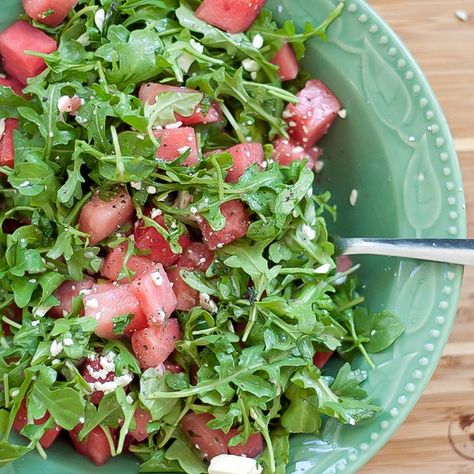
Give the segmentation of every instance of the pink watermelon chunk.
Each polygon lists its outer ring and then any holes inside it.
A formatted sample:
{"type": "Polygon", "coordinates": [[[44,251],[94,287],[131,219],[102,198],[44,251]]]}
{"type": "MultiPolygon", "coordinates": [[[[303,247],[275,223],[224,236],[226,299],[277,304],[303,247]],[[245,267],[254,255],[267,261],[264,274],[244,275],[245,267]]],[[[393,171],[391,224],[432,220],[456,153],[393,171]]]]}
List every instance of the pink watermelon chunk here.
{"type": "Polygon", "coordinates": [[[18,125],[18,121],[15,119],[5,119],[4,125],[4,129],[3,133],[4,134],[0,133],[0,166],[7,166],[13,169],[14,163],[14,156],[15,158],[13,133],[18,125]]]}
{"type": "Polygon", "coordinates": [[[240,33],[245,31],[250,28],[264,6],[266,0],[203,0],[200,6],[195,13],[198,18],[210,24],[230,33],[240,33]]]}
{"type": "Polygon", "coordinates": [[[216,231],[214,231],[206,220],[202,218],[200,219],[199,224],[201,231],[203,235],[203,239],[210,249],[214,250],[232,242],[246,235],[250,222],[248,212],[243,204],[239,199],[223,203],[220,209],[226,219],[226,223],[223,229],[216,231]]]}
{"type": "Polygon", "coordinates": [[[180,270],[190,270],[179,266],[174,266],[167,270],[168,277],[173,286],[173,290],[175,293],[177,300],[177,304],[176,309],[182,311],[188,311],[199,305],[199,292],[188,285],[183,279],[180,274],[180,270]]]}
{"type": "MultiPolygon", "coordinates": [[[[207,111],[200,104],[196,107],[193,114],[189,117],[185,117],[175,113],[176,120],[181,122],[185,125],[207,124],[221,121],[222,117],[220,109],[217,103],[213,101],[207,111]]],[[[139,90],[139,97],[143,104],[147,103],[151,104],[155,104],[158,96],[163,93],[168,92],[193,93],[198,91],[189,88],[172,86],[149,82],[142,85],[139,90]]]]}
{"type": "Polygon", "coordinates": [[[96,319],[97,324],[94,332],[97,336],[108,339],[113,339],[121,336],[114,331],[114,318],[127,314],[132,314],[132,319],[131,324],[125,329],[130,329],[130,325],[137,319],[143,321],[143,312],[138,301],[132,293],[129,284],[126,285],[115,285],[102,289],[99,287],[107,285],[100,285],[94,286],[92,292],[84,297],[84,316],[96,319]],[[97,292],[93,290],[97,288],[97,292]]]}
{"type": "Polygon", "coordinates": [[[53,27],[58,25],[65,19],[68,14],[75,6],[78,2],[78,0],[22,0],[24,9],[27,15],[34,20],[53,27]]]}
{"type": "Polygon", "coordinates": [[[274,57],[271,61],[271,63],[279,67],[279,74],[282,80],[283,81],[287,81],[292,80],[296,78],[299,72],[299,66],[294,52],[291,46],[285,43],[277,52],[274,57]]]}
{"type": "Polygon", "coordinates": [[[264,151],[262,145],[259,143],[245,143],[234,146],[227,150],[233,157],[233,166],[227,171],[226,182],[236,183],[239,179],[250,166],[255,163],[261,164],[264,160],[264,151]]]}
{"type": "Polygon", "coordinates": [[[322,153],[322,149],[318,147],[308,147],[306,148],[300,145],[295,144],[291,140],[287,140],[280,137],[275,140],[273,145],[274,147],[273,159],[280,163],[283,166],[290,166],[293,161],[297,160],[308,159],[307,167],[310,169],[314,169],[317,161],[322,153]]]}
{"type": "Polygon", "coordinates": [[[172,314],[176,307],[176,297],[173,288],[165,271],[161,264],[156,264],[151,272],[140,276],[133,281],[130,286],[131,292],[139,302],[141,308],[147,317],[149,325],[162,325],[167,318],[172,314]]]}
{"type": "Polygon", "coordinates": [[[72,310],[72,301],[74,297],[78,297],[82,294],[88,294],[87,290],[91,290],[94,284],[93,279],[85,279],[79,282],[73,281],[67,281],[61,284],[54,294],[54,295],[60,302],[59,306],[55,306],[49,310],[48,315],[53,318],[63,318],[65,313],[70,313],[72,310]]]}
{"type": "Polygon", "coordinates": [[[0,85],[4,86],[9,87],[18,95],[22,95],[22,92],[23,86],[20,82],[13,78],[1,77],[0,78],[0,85]]]}
{"type": "Polygon", "coordinates": [[[0,54],[2,57],[4,71],[25,86],[28,78],[34,77],[41,73],[46,68],[46,64],[42,58],[37,57],[26,54],[25,51],[28,50],[47,54],[57,50],[57,45],[56,41],[43,32],[24,21],[17,21],[0,33],[0,54]]]}
{"type": "Polygon", "coordinates": [[[297,95],[300,101],[296,104],[288,104],[283,115],[289,126],[289,133],[294,142],[307,148],[312,146],[326,134],[334,121],[341,106],[335,95],[319,80],[309,80],[304,88],[297,95]]]}
{"type": "Polygon", "coordinates": [[[155,136],[161,140],[160,145],[157,151],[157,158],[166,161],[173,161],[180,157],[185,151],[191,150],[188,156],[182,164],[185,166],[192,166],[198,163],[199,159],[198,155],[196,135],[194,129],[191,127],[180,127],[173,129],[165,129],[155,130],[155,136]]]}

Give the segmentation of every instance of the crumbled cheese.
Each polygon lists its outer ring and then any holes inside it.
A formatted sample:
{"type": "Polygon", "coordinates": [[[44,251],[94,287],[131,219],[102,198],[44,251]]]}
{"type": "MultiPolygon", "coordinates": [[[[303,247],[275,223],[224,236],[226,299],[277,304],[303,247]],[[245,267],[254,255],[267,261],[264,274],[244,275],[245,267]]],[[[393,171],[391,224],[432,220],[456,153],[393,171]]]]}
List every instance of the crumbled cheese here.
{"type": "Polygon", "coordinates": [[[255,35],[252,41],[252,46],[257,49],[261,49],[263,47],[264,43],[264,39],[262,35],[258,34],[256,35],[255,35]]]}
{"type": "Polygon", "coordinates": [[[176,129],[182,126],[184,124],[180,121],[177,121],[177,122],[169,124],[164,127],[167,129],[176,129]]]}
{"type": "Polygon", "coordinates": [[[140,191],[142,187],[142,183],[140,182],[131,182],[130,184],[132,188],[137,190],[140,191]]]}
{"type": "Polygon", "coordinates": [[[50,348],[50,352],[53,357],[57,356],[58,355],[62,352],[63,348],[63,346],[61,342],[57,342],[55,339],[51,344],[50,348]]]}
{"type": "Polygon", "coordinates": [[[88,295],[93,291],[88,289],[87,289],[83,289],[79,291],[79,295],[84,296],[84,295],[88,295]]]}
{"type": "Polygon", "coordinates": [[[216,313],[218,309],[216,304],[212,299],[209,294],[205,293],[200,293],[199,296],[199,303],[202,308],[212,313],[216,313]]]}
{"type": "Polygon", "coordinates": [[[314,269],[314,273],[319,274],[324,274],[328,273],[331,268],[331,265],[328,263],[326,263],[314,269]]]}
{"type": "Polygon", "coordinates": [[[146,190],[148,194],[156,194],[157,190],[155,186],[147,186],[146,190]]]}
{"type": "Polygon", "coordinates": [[[454,13],[455,17],[459,20],[465,22],[467,22],[469,19],[470,18],[468,13],[464,10],[456,10],[454,13]]]}
{"type": "Polygon", "coordinates": [[[19,395],[20,392],[19,389],[16,388],[11,390],[10,395],[13,399],[14,398],[19,395]]]}
{"type": "Polygon", "coordinates": [[[159,216],[162,215],[162,211],[161,210],[157,208],[153,208],[150,214],[151,219],[154,219],[159,216]]]}
{"type": "Polygon", "coordinates": [[[67,347],[75,345],[74,344],[74,340],[72,338],[68,337],[63,339],[63,345],[67,347]]]}
{"type": "Polygon", "coordinates": [[[316,238],[316,232],[312,227],[307,224],[303,224],[302,227],[302,233],[305,239],[308,240],[312,241],[313,240],[316,238]]]}
{"type": "Polygon", "coordinates": [[[325,163],[323,162],[324,161],[318,160],[315,165],[315,171],[317,172],[321,172],[323,168],[325,163]]]}
{"type": "Polygon", "coordinates": [[[288,124],[290,127],[296,127],[297,125],[298,124],[294,121],[289,121],[288,124]]]}
{"type": "Polygon", "coordinates": [[[58,99],[57,105],[59,112],[63,113],[71,110],[70,97],[66,95],[62,96],[58,99]]]}
{"type": "Polygon", "coordinates": [[[89,382],[90,388],[95,391],[101,391],[107,393],[115,391],[119,387],[124,387],[130,384],[133,379],[132,375],[128,373],[125,373],[119,377],[115,377],[113,381],[99,382],[101,381],[93,382],[89,382]]]}
{"type": "Polygon", "coordinates": [[[192,206],[190,209],[191,214],[197,214],[198,210],[196,207],[192,206]]]}
{"type": "Polygon", "coordinates": [[[3,136],[5,131],[6,125],[6,120],[5,118],[1,118],[0,121],[0,140],[3,136]]]}
{"type": "Polygon", "coordinates": [[[256,72],[260,70],[260,65],[254,60],[250,58],[246,58],[242,61],[242,65],[245,70],[249,72],[256,72]]]}
{"type": "Polygon", "coordinates": [[[99,306],[99,302],[96,298],[92,298],[92,299],[87,300],[85,304],[86,308],[97,309],[99,306]]]}
{"type": "Polygon", "coordinates": [[[184,154],[185,153],[189,150],[192,149],[188,146],[184,146],[178,149],[177,150],[180,155],[184,154]]]}
{"type": "Polygon", "coordinates": [[[262,467],[258,465],[255,459],[245,457],[226,454],[221,454],[211,459],[208,474],[260,474],[262,471],[262,467]]]}
{"type": "Polygon", "coordinates": [[[252,72],[250,73],[251,79],[255,81],[257,78],[257,72],[252,72]]]}
{"type": "Polygon", "coordinates": [[[185,191],[179,191],[177,196],[174,202],[174,206],[181,209],[187,208],[193,201],[193,197],[189,192],[185,191]]]}
{"type": "Polygon", "coordinates": [[[156,286],[162,286],[164,282],[164,280],[160,272],[158,271],[150,274],[150,276],[153,282],[156,286]]]}
{"type": "Polygon", "coordinates": [[[94,21],[99,31],[102,33],[103,31],[105,20],[105,12],[103,8],[97,10],[94,17],[94,21]]]}
{"type": "Polygon", "coordinates": [[[358,198],[358,191],[357,189],[353,189],[351,192],[349,199],[351,206],[355,206],[357,202],[358,198]]]}
{"type": "Polygon", "coordinates": [[[83,424],[85,422],[85,418],[83,417],[79,417],[79,423],[83,424]]]}
{"type": "Polygon", "coordinates": [[[338,114],[340,118],[345,119],[347,116],[347,111],[346,109],[342,109],[338,111],[338,114]]]}

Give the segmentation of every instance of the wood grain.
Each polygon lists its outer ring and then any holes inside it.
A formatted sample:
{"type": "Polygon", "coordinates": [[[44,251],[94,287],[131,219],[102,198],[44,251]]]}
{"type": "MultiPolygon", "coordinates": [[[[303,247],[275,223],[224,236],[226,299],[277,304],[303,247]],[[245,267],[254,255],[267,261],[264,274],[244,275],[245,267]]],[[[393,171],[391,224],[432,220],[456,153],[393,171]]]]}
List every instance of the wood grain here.
{"type": "MultiPolygon", "coordinates": [[[[411,51],[428,77],[441,103],[454,136],[463,174],[467,208],[469,237],[474,236],[474,0],[372,0],[368,1],[396,31],[411,51]],[[467,22],[459,21],[454,14],[454,10],[464,10],[471,16],[467,22]]],[[[389,443],[360,472],[364,473],[425,474],[474,474],[474,461],[463,458],[452,448],[448,438],[448,428],[451,420],[457,420],[461,414],[474,414],[474,268],[467,268],[465,274],[464,285],[456,323],[440,364],[424,394],[411,414],[389,443]]]]}

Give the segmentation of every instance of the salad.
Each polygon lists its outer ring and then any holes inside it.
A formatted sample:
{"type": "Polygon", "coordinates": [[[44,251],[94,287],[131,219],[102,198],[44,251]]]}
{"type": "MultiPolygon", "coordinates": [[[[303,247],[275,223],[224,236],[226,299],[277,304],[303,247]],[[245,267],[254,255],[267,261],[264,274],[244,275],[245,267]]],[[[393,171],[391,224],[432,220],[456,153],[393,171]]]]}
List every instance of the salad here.
{"type": "Polygon", "coordinates": [[[322,152],[319,143],[342,110],[339,101],[324,83],[300,70],[298,60],[304,57],[306,40],[325,37],[327,29],[343,10],[340,4],[319,27],[308,23],[299,32],[291,20],[280,26],[260,0],[22,0],[26,13],[0,34],[3,73],[0,88],[0,468],[34,450],[46,459],[48,449],[59,437],[68,438],[77,451],[99,465],[123,453],[133,453],[140,461],[139,472],[232,473],[284,473],[288,462],[290,434],[310,433],[320,437],[327,418],[354,426],[380,411],[361,385],[368,373],[350,368],[354,356],[360,353],[373,368],[371,355],[390,346],[404,330],[401,321],[389,312],[369,313],[357,288],[356,268],[347,257],[336,258],[325,221],[336,216],[328,193],[319,193],[315,180],[322,152]],[[336,352],[330,376],[323,367],[336,352]]]}

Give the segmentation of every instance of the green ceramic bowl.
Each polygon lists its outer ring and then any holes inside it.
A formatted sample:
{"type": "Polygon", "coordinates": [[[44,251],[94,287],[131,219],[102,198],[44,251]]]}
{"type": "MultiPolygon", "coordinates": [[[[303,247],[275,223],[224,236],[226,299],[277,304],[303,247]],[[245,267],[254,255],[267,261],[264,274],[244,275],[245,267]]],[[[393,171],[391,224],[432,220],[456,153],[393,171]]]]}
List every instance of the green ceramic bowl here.
{"type": "MultiPolygon", "coordinates": [[[[305,66],[315,77],[319,77],[333,89],[347,110],[347,119],[338,121],[324,142],[325,165],[319,187],[331,190],[339,209],[339,219],[332,231],[344,236],[391,237],[465,237],[466,225],[461,175],[446,121],[429,84],[410,54],[389,27],[361,0],[347,0],[344,13],[330,29],[328,42],[314,41],[309,47],[305,66]],[[359,190],[356,206],[350,206],[349,195],[353,189],[359,190]]],[[[389,308],[401,316],[406,326],[406,332],[391,349],[374,357],[377,368],[371,371],[366,389],[374,400],[385,410],[373,420],[357,427],[328,424],[323,434],[323,441],[310,436],[293,437],[289,473],[327,474],[341,471],[356,472],[387,442],[415,405],[438,363],[454,320],[462,279],[462,267],[387,258],[360,258],[362,268],[360,275],[369,306],[374,310],[389,308]]],[[[33,454],[1,471],[2,474],[61,474],[137,472],[137,464],[133,458],[116,459],[99,469],[77,454],[64,442],[51,449],[46,462],[33,454]]],[[[317,24],[337,4],[337,0],[270,0],[267,5],[275,10],[277,19],[294,18],[300,26],[309,18],[317,24]]],[[[12,22],[20,9],[20,0],[2,0],[0,30],[12,22]]],[[[362,360],[356,360],[355,366],[367,368],[362,360]]]]}

